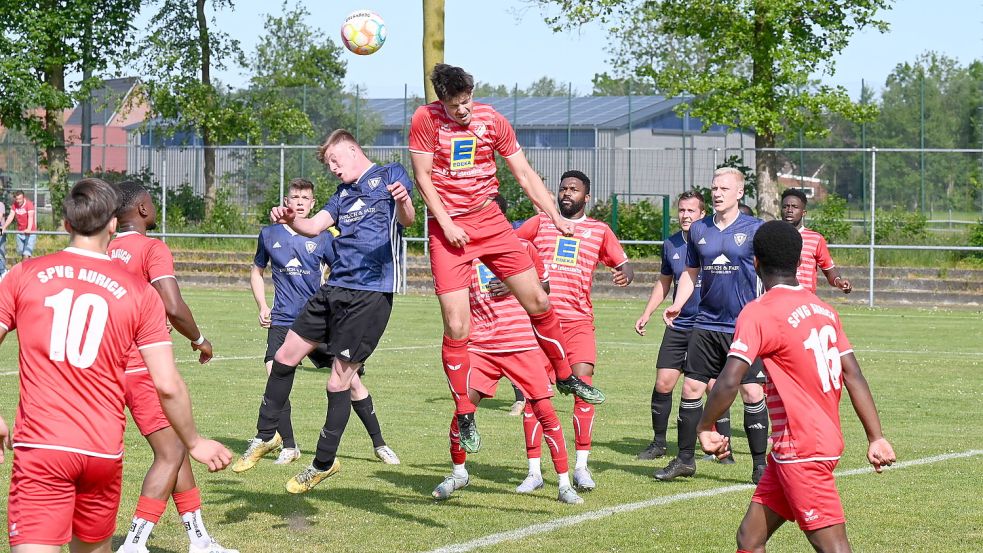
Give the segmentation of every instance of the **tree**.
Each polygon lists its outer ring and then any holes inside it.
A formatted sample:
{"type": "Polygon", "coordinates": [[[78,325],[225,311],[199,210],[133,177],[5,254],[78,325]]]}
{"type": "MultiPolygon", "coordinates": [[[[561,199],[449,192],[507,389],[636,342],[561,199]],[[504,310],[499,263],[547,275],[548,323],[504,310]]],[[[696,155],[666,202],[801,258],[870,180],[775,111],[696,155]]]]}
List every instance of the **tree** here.
{"type": "Polygon", "coordinates": [[[683,0],[538,0],[542,5],[559,7],[561,13],[546,19],[558,29],[598,19],[613,26],[613,33],[639,19],[650,21],[677,49],[656,50],[641,48],[624,52],[626,62],[638,76],[650,76],[666,96],[692,96],[692,101],[679,105],[709,125],[715,124],[756,129],[756,172],[759,177],[759,214],[767,219],[778,216],[777,156],[771,151],[784,128],[799,129],[811,136],[822,135],[824,113],[839,113],[853,121],[869,119],[875,114],[873,108],[852,102],[843,87],[809,86],[810,74],[833,74],[833,57],[846,46],[852,33],[871,27],[883,32],[888,26],[875,18],[877,12],[888,6],[889,0],[816,1],[776,0],[707,0],[699,3],[683,0]]]}
{"type": "Polygon", "coordinates": [[[0,19],[5,23],[0,38],[0,124],[21,132],[45,154],[41,162],[47,167],[55,222],[60,218],[61,201],[67,189],[67,159],[63,126],[64,110],[71,108],[76,100],[86,97],[96,80],[79,83],[75,89],[66,85],[66,75],[81,73],[84,68],[98,73],[115,64],[130,45],[131,23],[139,8],[139,0],[7,0],[0,3],[0,19]]]}
{"type": "Polygon", "coordinates": [[[653,95],[657,95],[658,91],[655,86],[654,82],[650,79],[630,76],[626,77],[613,76],[606,72],[595,74],[592,80],[593,86],[592,96],[599,96],[653,95]]]}
{"type": "Polygon", "coordinates": [[[544,76],[532,83],[526,90],[527,95],[533,97],[562,96],[566,96],[570,94],[576,95],[576,91],[571,88],[568,83],[561,83],[550,77],[544,76]]]}
{"type": "Polygon", "coordinates": [[[426,102],[430,103],[437,100],[435,92],[429,78],[431,72],[436,64],[443,63],[444,57],[444,0],[423,0],[423,78],[426,102]]]}

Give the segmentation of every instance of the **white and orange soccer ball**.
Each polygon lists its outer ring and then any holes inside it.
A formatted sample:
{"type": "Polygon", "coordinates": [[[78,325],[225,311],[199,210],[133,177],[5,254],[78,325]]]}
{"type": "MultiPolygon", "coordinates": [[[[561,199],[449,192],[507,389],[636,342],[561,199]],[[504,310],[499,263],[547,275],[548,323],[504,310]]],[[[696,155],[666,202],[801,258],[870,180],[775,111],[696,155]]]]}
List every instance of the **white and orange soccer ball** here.
{"type": "Polygon", "coordinates": [[[387,36],[387,30],[384,20],[376,13],[369,10],[358,10],[348,15],[341,27],[341,39],[346,48],[357,55],[367,55],[375,53],[383,46],[387,36]]]}

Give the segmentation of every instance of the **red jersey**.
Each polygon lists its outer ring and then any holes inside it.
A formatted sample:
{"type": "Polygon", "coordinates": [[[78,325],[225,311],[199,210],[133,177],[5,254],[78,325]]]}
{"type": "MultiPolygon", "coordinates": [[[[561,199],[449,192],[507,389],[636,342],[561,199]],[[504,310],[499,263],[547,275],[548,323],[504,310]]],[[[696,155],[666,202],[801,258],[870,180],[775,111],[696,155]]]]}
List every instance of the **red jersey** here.
{"type": "Polygon", "coordinates": [[[440,101],[418,107],[412,118],[409,135],[409,150],[414,153],[433,155],[432,180],[448,214],[452,216],[473,210],[498,193],[497,167],[495,157],[496,152],[504,157],[509,157],[521,151],[513,129],[508,120],[487,104],[473,103],[471,119],[469,126],[462,126],[447,114],[440,101]]]}
{"type": "MultiPolygon", "coordinates": [[[[487,283],[496,277],[487,267],[478,260],[474,260],[470,289],[471,319],[471,331],[469,341],[469,349],[474,351],[495,352],[512,352],[538,349],[539,345],[534,335],[529,316],[513,295],[494,297],[488,293],[487,283]]],[[[526,241],[521,241],[527,253],[533,260],[537,274],[542,282],[548,282],[549,276],[533,245],[526,241]]]]}
{"type": "Polygon", "coordinates": [[[624,264],[628,259],[616,236],[605,222],[585,217],[574,221],[574,236],[567,237],[562,235],[547,214],[542,213],[525,222],[517,231],[519,237],[533,242],[551,274],[550,289],[550,300],[561,321],[593,321],[591,294],[594,270],[599,263],[614,268],[624,264]]]}
{"type": "Polygon", "coordinates": [[[800,285],[815,293],[817,285],[817,267],[825,271],[834,267],[834,263],[829,253],[826,241],[822,235],[815,231],[803,227],[799,229],[803,242],[799,265],[796,272],[796,276],[800,285]]]}
{"type": "MultiPolygon", "coordinates": [[[[175,278],[173,255],[165,243],[137,232],[125,232],[117,234],[110,243],[108,249],[111,258],[122,263],[128,272],[151,284],[165,278],[175,278]]],[[[145,369],[145,365],[138,349],[134,346],[128,354],[127,373],[145,369]]],[[[166,317],[164,323],[166,329],[166,317]]]]}
{"type": "Polygon", "coordinates": [[[119,458],[122,454],[125,423],[124,410],[124,380],[125,354],[134,343],[143,349],[172,343],[164,325],[164,308],[158,294],[144,282],[127,273],[106,255],[70,247],[60,252],[25,261],[14,266],[0,284],[0,326],[9,331],[18,329],[20,377],[20,397],[14,432],[14,447],[52,449],[105,458],[119,458]]]}
{"type": "Polygon", "coordinates": [[[750,363],[756,356],[762,359],[767,377],[766,392],[768,409],[772,427],[772,457],[780,463],[838,459],[844,447],[840,424],[838,404],[841,396],[841,357],[853,351],[841,325],[839,313],[801,286],[792,287],[779,285],[747,305],[739,315],[729,354],[750,363]]]}
{"type": "Polygon", "coordinates": [[[31,201],[25,198],[24,204],[18,205],[15,202],[12,207],[12,211],[14,212],[18,231],[23,231],[28,230],[33,231],[37,230],[37,224],[35,206],[31,201]],[[28,228],[29,218],[29,212],[35,212],[35,217],[30,229],[28,228]]]}

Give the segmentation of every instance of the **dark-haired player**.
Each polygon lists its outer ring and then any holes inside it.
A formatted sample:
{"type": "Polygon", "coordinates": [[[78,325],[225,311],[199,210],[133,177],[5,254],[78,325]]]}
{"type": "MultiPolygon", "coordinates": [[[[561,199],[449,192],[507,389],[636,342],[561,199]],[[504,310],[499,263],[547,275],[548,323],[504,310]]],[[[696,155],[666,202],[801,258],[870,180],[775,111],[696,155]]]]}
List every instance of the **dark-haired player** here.
{"type": "Polygon", "coordinates": [[[761,225],[754,238],[755,266],[768,292],[746,306],[739,316],[726,364],[708,398],[707,406],[697,427],[703,450],[721,457],[729,453],[727,438],[711,430],[714,420],[726,411],[753,359],[761,357],[767,377],[767,399],[773,427],[771,455],[737,534],[738,552],[764,552],[767,540],[787,519],[796,521],[816,551],[850,551],[842,505],[832,475],[844,448],[839,413],[839,403],[844,385],[868,438],[867,458],[877,472],[896,461],[892,446],[883,436],[874,400],[835,310],[797,282],[796,271],[803,240],[794,228],[776,220],[761,225]]]}
{"type": "Polygon", "coordinates": [[[566,356],[566,346],[556,313],[536,277],[532,264],[501,211],[491,204],[498,191],[495,154],[500,154],[529,198],[553,220],[563,236],[573,235],[573,224],[562,219],[539,177],[528,163],[506,118],[487,105],[473,102],[474,79],[461,68],[438,63],[429,77],[439,100],[416,109],[411,122],[409,140],[415,179],[429,211],[429,250],[435,289],[441,308],[443,323],[442,364],[454,401],[460,429],[462,447],[471,454],[480,450],[480,439],[474,419],[475,407],[468,398],[467,383],[470,370],[467,348],[470,320],[468,289],[473,260],[479,259],[509,288],[529,315],[539,344],[555,369],[559,391],[575,394],[592,403],[603,403],[603,394],[574,375],[566,356]]]}
{"type": "Polygon", "coordinates": [[[16,328],[20,353],[20,400],[13,437],[0,420],[0,441],[16,449],[7,511],[9,541],[13,552],[56,553],[67,543],[72,551],[109,553],[119,505],[123,463],[124,405],[124,375],[128,352],[134,347],[143,360],[168,421],[187,449],[181,449],[213,470],[222,470],[231,459],[231,453],[219,443],[197,435],[187,389],[175,366],[162,300],[147,282],[108,257],[105,253],[116,226],[117,193],[101,179],[78,180],[63,202],[64,223],[71,243],[64,251],[25,261],[13,267],[0,284],[0,341],[16,328]]]}
{"type": "Polygon", "coordinates": [[[852,290],[852,286],[849,281],[841,276],[830,255],[825,238],[819,233],[803,226],[803,220],[807,210],[807,197],[800,189],[790,188],[783,192],[781,198],[781,205],[783,220],[795,226],[799,231],[802,237],[803,243],[800,263],[797,270],[797,274],[800,284],[812,292],[816,292],[817,282],[817,267],[822,270],[830,285],[839,289],[848,295],[852,290]]]}
{"type": "MultiPolygon", "coordinates": [[[[677,283],[679,288],[673,303],[664,313],[664,321],[671,326],[686,304],[698,279],[701,284],[699,310],[689,342],[677,427],[679,452],[666,467],[653,473],[656,479],[666,481],[695,474],[696,425],[703,410],[703,396],[724,365],[737,316],[743,307],[758,296],[758,281],[753,264],[752,239],[762,220],[740,214],[738,203],[744,192],[744,174],[735,168],[723,167],[714,171],[711,188],[714,213],[691,224],[687,249],[687,268],[677,283]]],[[[744,427],[753,461],[752,481],[757,482],[764,470],[768,431],[768,418],[761,383],[765,379],[759,363],[755,363],[742,382],[741,392],[744,403],[744,427]]],[[[723,434],[729,434],[730,418],[726,416],[716,422],[723,434]]]]}
{"type": "MultiPolygon", "coordinates": [[[[663,457],[667,449],[666,436],[672,404],[672,394],[685,366],[687,349],[694,322],[699,311],[700,293],[699,276],[693,293],[672,325],[665,328],[656,363],[657,375],[651,398],[651,412],[654,437],[648,447],[637,455],[640,460],[649,460],[663,457]]],[[[674,299],[678,291],[678,281],[686,267],[689,230],[693,222],[703,218],[705,211],[703,196],[698,191],[690,190],[680,194],[677,200],[677,214],[681,230],[667,238],[663,245],[660,275],[653,289],[647,304],[635,325],[636,332],[641,336],[645,335],[645,328],[656,309],[663,301],[672,286],[674,299]]]]}
{"type": "MultiPolygon", "coordinates": [[[[145,477],[127,538],[119,548],[118,553],[144,553],[150,535],[166,508],[168,498],[172,498],[189,537],[191,553],[232,553],[237,550],[224,548],[208,534],[203,520],[201,496],[184,446],[165,415],[150,375],[139,351],[134,347],[130,352],[126,369],[126,404],[137,427],[153,449],[154,459],[145,477]]],[[[111,258],[123,264],[127,270],[151,285],[163,300],[168,319],[175,329],[191,342],[191,348],[200,352],[199,361],[206,364],[212,357],[212,345],[203,335],[183,298],[175,276],[173,257],[165,242],[146,236],[147,232],[155,229],[157,212],[151,195],[139,182],[126,181],[116,186],[120,201],[117,211],[118,232],[108,249],[111,258]]]]}
{"type": "Polygon", "coordinates": [[[321,210],[314,217],[302,218],[287,206],[276,206],[271,211],[271,222],[285,225],[305,236],[317,236],[336,223],[339,234],[334,240],[335,260],[328,280],[308,301],[287,332],[283,344],[275,354],[259,411],[256,434],[242,457],[257,459],[280,446],[282,438],[276,433],[283,407],[290,396],[297,365],[323,342],[329,343],[328,351],[334,359],[327,385],[328,406],[324,425],[320,432],[312,464],[287,482],[286,488],[289,493],[304,493],[340,471],[337,451],[352,410],[351,383],[365,361],[374,351],[386,328],[392,309],[393,294],[399,289],[401,276],[400,240],[403,228],[412,225],[415,215],[411,197],[412,183],[402,165],[394,163],[379,167],[368,159],[354,137],[347,131],[339,129],[331,133],[318,150],[318,159],[342,182],[321,210]]]}
{"type": "MultiPolygon", "coordinates": [[[[585,209],[590,196],[590,180],[582,171],[570,170],[561,176],[557,197],[559,211],[565,222],[573,225],[572,235],[564,235],[549,215],[542,213],[526,221],[517,232],[519,237],[532,242],[550,271],[551,277],[550,297],[560,321],[567,347],[567,356],[574,374],[588,384],[592,384],[596,359],[596,343],[591,293],[595,268],[600,262],[611,268],[613,283],[618,286],[628,286],[635,276],[628,258],[615,235],[606,223],[586,216],[585,209]]],[[[596,486],[588,466],[595,412],[595,406],[578,397],[574,402],[573,422],[575,435],[576,459],[573,475],[574,486],[584,490],[593,490],[596,486]]]]}

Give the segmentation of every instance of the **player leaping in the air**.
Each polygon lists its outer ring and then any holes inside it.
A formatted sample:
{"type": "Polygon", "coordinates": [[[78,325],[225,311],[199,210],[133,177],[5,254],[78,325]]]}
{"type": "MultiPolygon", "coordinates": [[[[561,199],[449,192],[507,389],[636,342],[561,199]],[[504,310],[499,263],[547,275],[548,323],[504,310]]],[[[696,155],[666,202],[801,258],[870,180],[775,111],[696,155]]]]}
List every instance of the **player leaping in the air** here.
{"type": "MultiPolygon", "coordinates": [[[[572,170],[561,175],[558,193],[558,207],[564,221],[574,225],[572,236],[563,236],[553,220],[542,213],[526,221],[517,232],[519,237],[533,242],[540,256],[551,271],[551,299],[555,306],[567,345],[567,356],[575,375],[588,384],[592,384],[597,354],[591,293],[595,269],[600,262],[611,268],[613,283],[618,286],[628,286],[635,276],[627,256],[614,233],[606,223],[586,216],[585,209],[590,196],[590,180],[582,171],[572,170]]],[[[574,484],[578,489],[591,490],[597,486],[587,465],[592,443],[592,435],[595,413],[594,406],[580,398],[575,398],[573,416],[576,450],[576,460],[573,475],[574,484]]]]}
{"type": "Polygon", "coordinates": [[[502,155],[518,182],[530,199],[554,221],[561,234],[572,235],[573,224],[563,219],[550,199],[541,179],[531,168],[516,140],[514,130],[507,120],[490,106],[473,102],[474,79],[460,67],[437,64],[430,76],[439,100],[416,109],[411,122],[409,140],[415,179],[429,211],[429,250],[435,289],[440,304],[444,326],[442,365],[450,387],[460,428],[462,448],[471,453],[479,451],[480,441],[474,418],[475,405],[468,399],[467,386],[470,364],[467,349],[470,321],[468,290],[473,260],[479,259],[510,288],[529,316],[538,342],[555,369],[558,388],[567,393],[571,392],[591,403],[603,403],[603,394],[574,375],[566,356],[566,344],[557,316],[536,277],[533,266],[505,217],[491,201],[498,192],[495,153],[502,155]]]}
{"type": "MultiPolygon", "coordinates": [[[[526,399],[523,424],[529,469],[528,477],[515,489],[519,493],[530,493],[544,486],[541,468],[542,440],[547,442],[559,481],[558,501],[570,504],[581,504],[583,500],[570,485],[566,445],[561,426],[550,399],[553,393],[549,376],[550,364],[537,344],[527,314],[511,294],[500,294],[500,283],[484,264],[475,259],[471,273],[470,294],[472,326],[468,349],[472,369],[468,391],[471,401],[476,405],[484,398],[493,397],[500,380],[505,377],[518,386],[526,399]]],[[[465,467],[467,452],[461,447],[458,423],[455,415],[450,424],[450,450],[454,471],[436,487],[432,494],[437,500],[447,499],[455,491],[468,485],[470,476],[465,467]]],[[[544,288],[548,290],[548,274],[533,245],[523,241],[526,253],[534,262],[537,274],[544,288]]],[[[506,208],[505,199],[497,195],[496,201],[504,214],[506,208]]]]}
{"type": "Polygon", "coordinates": [[[844,385],[868,438],[867,458],[878,473],[897,459],[890,443],[884,438],[873,398],[836,311],[798,283],[795,275],[803,242],[796,229],[780,221],[771,221],[758,228],[753,240],[756,269],[768,292],[746,306],[738,317],[726,364],[718,377],[697,428],[702,449],[721,458],[729,454],[728,439],[712,430],[713,422],[728,409],[753,359],[761,357],[767,377],[767,403],[772,422],[772,449],[737,535],[738,553],[764,552],[767,539],[787,520],[795,520],[817,552],[849,552],[843,508],[835,486],[833,471],[844,449],[839,413],[839,403],[844,385]]]}

